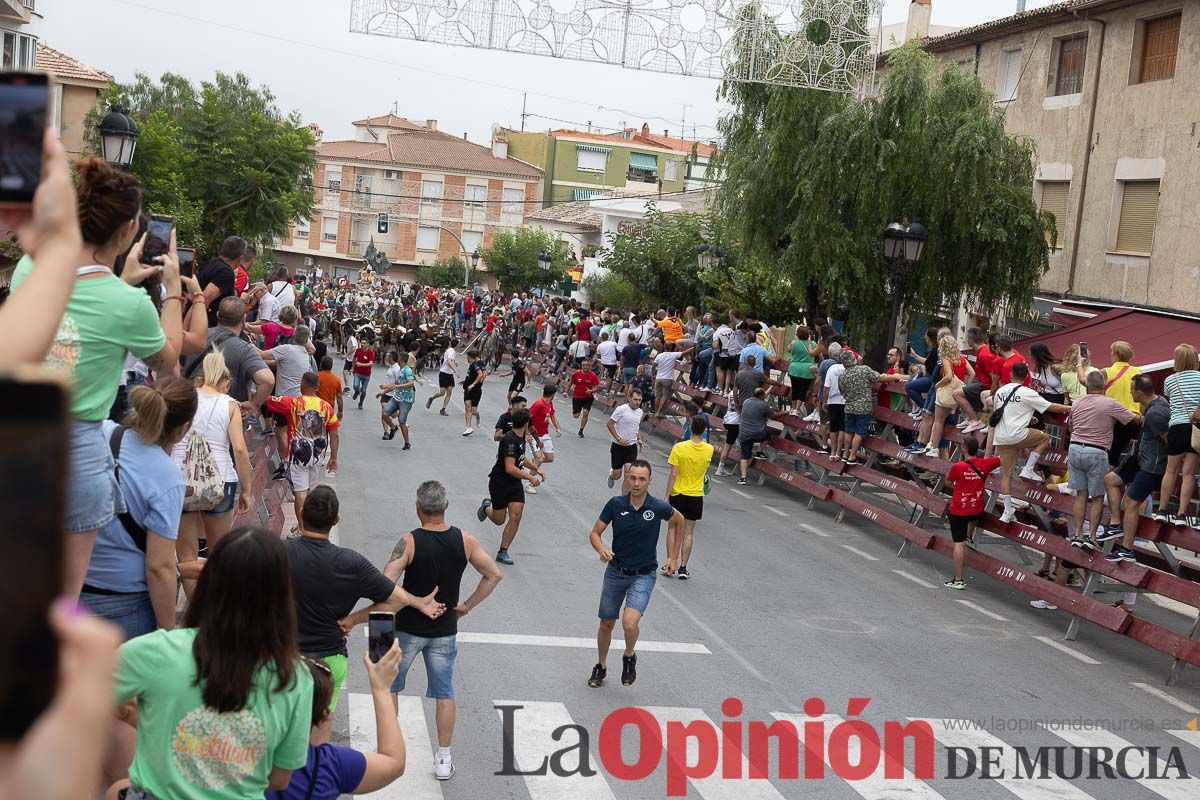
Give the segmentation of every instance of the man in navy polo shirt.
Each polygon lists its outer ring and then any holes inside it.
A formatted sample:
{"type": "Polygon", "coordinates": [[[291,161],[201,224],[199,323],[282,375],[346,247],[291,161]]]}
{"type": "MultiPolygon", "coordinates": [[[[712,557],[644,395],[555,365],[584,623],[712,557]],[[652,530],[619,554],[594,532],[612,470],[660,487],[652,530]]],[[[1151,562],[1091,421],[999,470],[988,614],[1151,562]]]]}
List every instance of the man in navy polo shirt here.
{"type": "Polygon", "coordinates": [[[652,466],[646,461],[639,459],[630,463],[626,477],[630,490],[628,494],[612,497],[602,510],[589,535],[591,545],[606,565],[598,615],[600,620],[597,638],[599,660],[592,671],[588,686],[599,688],[607,675],[606,661],[616,620],[621,615],[625,646],[622,662],[622,685],[631,685],[636,679],[636,656],[634,650],[639,634],[639,626],[649,602],[656,578],[658,542],[663,521],[668,523],[666,574],[674,574],[678,561],[683,515],[665,501],[648,494],[652,466]],[[605,547],[601,535],[610,524],[613,528],[612,549],[605,547]]]}

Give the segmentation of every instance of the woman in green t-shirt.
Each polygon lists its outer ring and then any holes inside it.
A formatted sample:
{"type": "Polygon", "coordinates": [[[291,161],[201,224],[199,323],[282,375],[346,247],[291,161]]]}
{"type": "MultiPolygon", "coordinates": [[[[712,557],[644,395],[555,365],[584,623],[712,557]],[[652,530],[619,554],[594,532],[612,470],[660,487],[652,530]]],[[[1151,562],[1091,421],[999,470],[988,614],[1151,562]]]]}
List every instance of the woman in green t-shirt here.
{"type": "MultiPolygon", "coordinates": [[[[286,549],[278,536],[259,528],[240,528],[223,537],[202,570],[181,628],[159,631],[130,640],[121,647],[116,690],[117,704],[137,700],[137,743],[124,800],[151,798],[178,800],[261,800],[265,791],[286,789],[293,771],[306,764],[312,709],[313,678],[299,656],[296,619],[286,549]]],[[[119,785],[110,788],[110,795],[126,789],[119,785]]]]}
{"type": "Polygon", "coordinates": [[[790,358],[788,374],[791,385],[792,412],[801,416],[805,414],[804,403],[812,384],[816,364],[814,356],[816,345],[812,340],[808,326],[798,324],[790,350],[790,358]]]}

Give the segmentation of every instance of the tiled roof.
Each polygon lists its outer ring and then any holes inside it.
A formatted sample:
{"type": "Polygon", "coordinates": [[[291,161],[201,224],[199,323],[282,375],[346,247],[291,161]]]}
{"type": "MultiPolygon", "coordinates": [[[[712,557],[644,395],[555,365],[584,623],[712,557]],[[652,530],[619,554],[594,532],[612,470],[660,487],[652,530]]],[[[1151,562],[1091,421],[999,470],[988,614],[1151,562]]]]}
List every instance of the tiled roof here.
{"type": "Polygon", "coordinates": [[[529,214],[524,218],[528,221],[535,221],[554,222],[573,225],[585,230],[600,232],[602,224],[602,216],[591,211],[587,201],[578,201],[552,206],[529,214]]]}
{"type": "Polygon", "coordinates": [[[106,83],[112,83],[112,75],[90,66],[46,45],[38,43],[36,53],[36,69],[47,72],[53,75],[61,81],[79,80],[106,83]]]}
{"type": "Polygon", "coordinates": [[[411,129],[389,129],[386,143],[340,141],[321,143],[317,148],[318,157],[357,160],[408,167],[470,173],[527,180],[539,180],[542,176],[541,170],[514,158],[496,158],[491,149],[448,134],[428,130],[419,125],[411,129]]]}
{"type": "Polygon", "coordinates": [[[355,121],[352,124],[356,126],[366,126],[392,128],[398,128],[410,130],[421,130],[426,129],[424,125],[419,123],[415,123],[407,119],[391,114],[373,117],[355,121]]]}
{"type": "Polygon", "coordinates": [[[682,152],[690,153],[694,142],[698,156],[708,158],[717,153],[718,149],[709,144],[703,142],[681,139],[665,135],[645,135],[638,133],[634,140],[644,140],[659,147],[663,147],[682,152]]]}
{"type": "Polygon", "coordinates": [[[986,22],[943,35],[924,39],[923,47],[928,50],[942,50],[966,42],[982,38],[990,38],[990,34],[1002,34],[1009,29],[1025,27],[1042,19],[1049,18],[1086,6],[1100,5],[1103,0],[1066,0],[986,22]]]}

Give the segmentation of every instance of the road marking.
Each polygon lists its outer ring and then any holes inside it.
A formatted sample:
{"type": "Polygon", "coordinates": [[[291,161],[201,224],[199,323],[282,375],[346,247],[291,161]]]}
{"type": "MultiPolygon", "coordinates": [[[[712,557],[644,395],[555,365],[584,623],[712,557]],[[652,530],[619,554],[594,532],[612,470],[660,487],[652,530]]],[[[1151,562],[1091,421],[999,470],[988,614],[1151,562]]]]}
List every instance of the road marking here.
{"type": "MultiPolygon", "coordinates": [[[[398,700],[398,718],[404,736],[408,768],[402,776],[390,785],[376,792],[355,796],[378,800],[443,800],[442,787],[433,775],[433,752],[421,697],[399,695],[398,700]]],[[[349,733],[351,746],[361,752],[374,752],[377,745],[373,696],[366,694],[349,694],[349,733]]]]}
{"type": "MultiPolygon", "coordinates": [[[[885,778],[886,755],[881,751],[877,767],[872,774],[860,780],[849,781],[845,784],[866,800],[942,800],[942,796],[932,788],[918,779],[907,768],[903,770],[903,778],[885,778]]],[[[794,714],[772,713],[772,717],[778,720],[792,723],[796,728],[804,753],[804,723],[819,720],[825,723],[825,731],[831,730],[844,720],[838,715],[824,715],[818,718],[794,714]]],[[[860,764],[860,737],[849,737],[847,763],[860,764]]],[[[829,760],[827,751],[822,747],[822,756],[828,765],[829,760]]]]}
{"type": "MultiPolygon", "coordinates": [[[[977,752],[983,747],[997,748],[1000,755],[999,763],[1008,765],[1014,763],[1014,750],[1004,741],[979,728],[971,726],[968,720],[952,720],[957,724],[953,729],[949,728],[946,720],[940,719],[911,720],[924,721],[930,725],[936,739],[946,747],[969,748],[977,752]]],[[[993,780],[1022,800],[1093,800],[1092,796],[1077,788],[1065,780],[1053,774],[1045,779],[1025,777],[1009,777],[1011,772],[1007,771],[993,780]]]]}
{"type": "Polygon", "coordinates": [[[753,499],[751,495],[743,491],[736,488],[730,488],[730,491],[746,499],[753,499]]]}
{"type": "Polygon", "coordinates": [[[831,534],[816,527],[810,524],[804,523],[800,523],[800,526],[811,532],[821,537],[830,538],[831,534]]]}
{"type": "Polygon", "coordinates": [[[779,516],[784,517],[789,517],[790,515],[786,512],[772,506],[763,504],[762,507],[771,512],[779,516]]]}
{"type": "MultiPolygon", "coordinates": [[[[768,780],[761,778],[750,778],[748,759],[744,753],[736,753],[741,761],[741,778],[721,778],[724,762],[733,743],[730,739],[725,742],[726,750],[720,754],[718,768],[708,778],[692,778],[688,780],[703,800],[783,800],[783,796],[768,780]]],[[[710,726],[714,732],[721,729],[703,710],[692,708],[662,707],[643,707],[658,720],[665,747],[668,722],[691,723],[698,722],[710,726]]],[[[695,737],[687,737],[686,764],[698,764],[699,744],[695,737]]]]}
{"type": "Polygon", "coordinates": [[[879,558],[862,550],[850,545],[843,544],[842,547],[865,559],[872,561],[878,561],[879,558]]]}
{"type": "MultiPolygon", "coordinates": [[[[466,631],[457,634],[457,643],[514,645],[588,649],[593,650],[597,647],[595,638],[488,633],[466,631]]],[[[712,654],[708,647],[698,643],[638,640],[637,651],[693,654],[712,654]]],[[[613,645],[623,647],[623,639],[614,636],[613,645]]]]}
{"type": "MultiPolygon", "coordinates": [[[[512,746],[517,768],[524,772],[540,770],[548,757],[561,749],[579,741],[579,732],[567,733],[559,742],[554,738],[556,729],[575,724],[564,704],[556,702],[508,701],[495,700],[493,706],[522,706],[519,719],[515,720],[512,746]]],[[[548,769],[544,775],[523,775],[531,800],[555,800],[562,798],[585,800],[615,800],[615,796],[600,771],[595,771],[588,777],[577,772],[561,777],[548,769]]],[[[504,712],[497,707],[497,712],[503,722],[504,712]]],[[[589,753],[590,760],[596,764],[595,753],[589,753]]]]}
{"type": "Polygon", "coordinates": [[[1059,650],[1084,663],[1092,665],[1098,665],[1102,663],[1085,654],[1046,636],[1035,636],[1032,638],[1059,650]]]}
{"type": "Polygon", "coordinates": [[[1171,774],[1163,760],[1152,756],[1142,747],[1135,747],[1128,741],[1108,731],[1053,727],[1052,732],[1077,748],[1108,748],[1115,752],[1123,752],[1126,774],[1156,774],[1164,777],[1156,779],[1135,778],[1136,782],[1152,792],[1168,800],[1193,800],[1196,796],[1196,784],[1189,778],[1186,783],[1174,778],[1165,777],[1171,774]]]}
{"type": "Polygon", "coordinates": [[[956,602],[974,610],[994,620],[1001,622],[1009,622],[1009,619],[1001,615],[991,611],[971,601],[957,598],[956,602]]]}
{"type": "Polygon", "coordinates": [[[1196,748],[1200,748],[1200,731],[1188,730],[1168,730],[1167,732],[1181,739],[1196,748]]]}
{"type": "Polygon", "coordinates": [[[1171,705],[1176,707],[1190,714],[1196,715],[1200,715],[1200,709],[1197,708],[1153,686],[1143,683],[1133,682],[1131,685],[1156,697],[1171,705]]]}
{"type": "Polygon", "coordinates": [[[923,587],[931,589],[937,588],[937,586],[916,576],[902,570],[892,569],[893,572],[923,587]]]}

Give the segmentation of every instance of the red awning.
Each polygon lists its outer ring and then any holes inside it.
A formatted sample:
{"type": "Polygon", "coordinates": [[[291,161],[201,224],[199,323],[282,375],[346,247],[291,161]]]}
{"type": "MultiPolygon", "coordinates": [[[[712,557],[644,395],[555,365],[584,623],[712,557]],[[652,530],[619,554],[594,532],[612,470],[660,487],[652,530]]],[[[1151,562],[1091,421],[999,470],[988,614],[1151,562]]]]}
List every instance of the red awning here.
{"type": "Polygon", "coordinates": [[[1082,318],[1067,327],[1019,341],[1019,347],[1024,354],[1028,354],[1028,346],[1035,342],[1044,343],[1054,355],[1061,357],[1068,346],[1082,341],[1087,342],[1093,363],[1103,367],[1109,363],[1108,349],[1113,341],[1122,340],[1131,344],[1136,354],[1132,363],[1144,372],[1155,372],[1173,369],[1174,348],[1182,342],[1200,346],[1200,319],[1189,318],[1129,308],[1117,308],[1099,314],[1089,319],[1082,318]]]}

